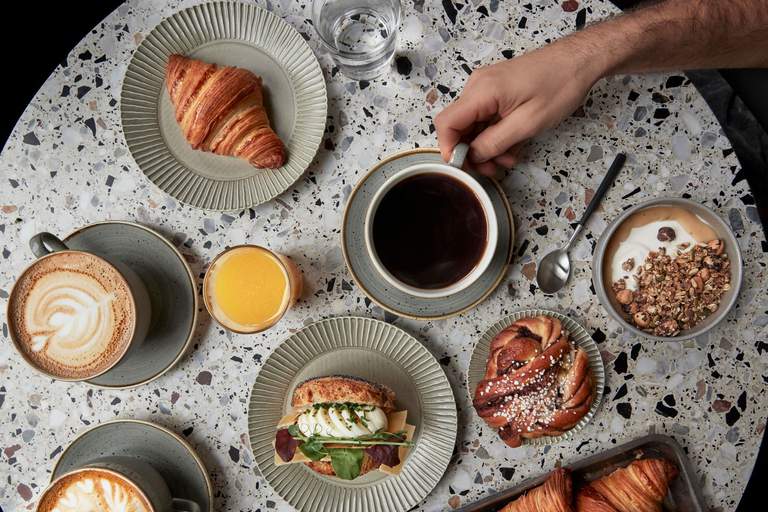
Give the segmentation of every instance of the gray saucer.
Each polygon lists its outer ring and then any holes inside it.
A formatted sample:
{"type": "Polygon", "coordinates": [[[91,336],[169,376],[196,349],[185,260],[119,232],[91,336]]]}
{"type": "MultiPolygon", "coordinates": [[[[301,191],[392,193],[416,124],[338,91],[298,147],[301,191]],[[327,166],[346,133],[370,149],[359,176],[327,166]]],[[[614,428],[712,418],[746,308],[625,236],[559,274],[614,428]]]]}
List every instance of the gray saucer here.
{"type": "Polygon", "coordinates": [[[161,426],[149,422],[137,420],[114,420],[99,425],[80,434],[62,453],[53,470],[51,480],[106,456],[131,456],[150,464],[162,475],[174,497],[188,499],[196,502],[204,512],[213,510],[212,484],[202,461],[189,444],[177,434],[161,426]]]}
{"type": "Polygon", "coordinates": [[[169,241],[151,229],[129,222],[110,221],[88,225],[78,230],[63,239],[70,248],[91,252],[109,261],[117,261],[128,266],[143,280],[152,304],[152,316],[147,337],[141,345],[129,351],[119,363],[107,372],[86,382],[97,386],[111,388],[128,388],[147,383],[159,377],[171,368],[182,358],[190,344],[196,323],[198,300],[194,277],[183,257],[169,241]]]}
{"type": "Polygon", "coordinates": [[[489,195],[494,206],[499,225],[498,248],[488,268],[479,280],[464,290],[446,297],[436,298],[422,298],[413,296],[393,287],[380,275],[371,262],[366,249],[364,224],[367,209],[375,193],[387,178],[404,168],[423,163],[444,163],[437,149],[422,148],[400,152],[385,159],[372,168],[361,180],[350,195],[345,211],[342,229],[342,246],[346,263],[355,282],[370,299],[386,310],[400,316],[424,320],[450,317],[470,309],[487,298],[504,278],[511,258],[514,241],[514,224],[508,202],[501,187],[492,179],[475,176],[489,195]]]}

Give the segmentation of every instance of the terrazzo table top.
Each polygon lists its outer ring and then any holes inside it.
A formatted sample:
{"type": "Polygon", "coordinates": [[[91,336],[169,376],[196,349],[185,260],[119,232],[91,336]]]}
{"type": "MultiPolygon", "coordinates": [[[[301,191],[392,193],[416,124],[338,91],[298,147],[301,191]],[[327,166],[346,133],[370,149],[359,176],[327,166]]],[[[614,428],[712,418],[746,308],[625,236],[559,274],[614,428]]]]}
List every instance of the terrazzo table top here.
{"type": "MultiPolygon", "coordinates": [[[[82,430],[105,420],[132,417],[157,422],[184,434],[205,460],[214,482],[216,511],[289,509],[256,472],[248,446],[246,405],[253,381],[265,358],[287,336],[308,323],[330,316],[352,314],[384,319],[410,331],[437,356],[451,381],[459,404],[460,427],[456,454],[443,480],[420,506],[421,510],[450,509],[572,461],[651,432],[669,433],[685,447],[702,482],[707,502],[716,510],[734,510],[748,479],[765,425],[768,336],[767,254],[761,250],[757,211],[730,146],[701,97],[682,75],[621,76],[599,83],[583,108],[558,129],[530,143],[526,160],[502,180],[519,227],[514,261],[502,286],[474,311],[449,320],[422,322],[392,317],[365,298],[345,268],[339,243],[343,207],[354,184],[379,157],[415,146],[435,146],[432,117],[460,91],[471,68],[515,55],[614,12],[614,6],[597,0],[556,2],[405,2],[399,57],[388,76],[369,82],[352,82],[336,71],[327,55],[319,53],[330,96],[326,137],[308,174],[273,202],[234,214],[212,214],[183,206],[148,182],[128,154],[119,121],[119,91],[128,60],[142,38],[164,17],[193,2],[129,1],[93,29],[45,83],[18,123],[0,159],[0,241],[3,263],[0,269],[0,295],[4,307],[14,278],[31,259],[26,240],[42,229],[64,234],[82,225],[107,219],[134,220],[160,230],[178,246],[200,279],[209,261],[226,246],[250,241],[291,255],[304,273],[306,293],[277,327],[257,336],[225,333],[202,312],[192,352],[170,373],[141,388],[118,392],[52,381],[30,370],[12,348],[4,322],[0,347],[0,505],[5,510],[31,509],[61,450],[82,430]],[[708,205],[729,221],[738,236],[746,267],[743,291],[735,311],[710,335],[682,343],[652,343],[624,333],[599,305],[590,285],[590,257],[597,238],[612,217],[640,200],[665,195],[687,195],[708,205]],[[598,342],[605,360],[608,390],[596,418],[569,443],[547,448],[508,449],[473,413],[463,383],[471,349],[480,333],[505,314],[527,307],[551,308],[568,314],[585,326],[598,342]],[[547,298],[533,286],[536,259],[568,237],[571,223],[583,210],[615,152],[628,152],[628,163],[573,252],[576,272],[565,292],[547,298]]],[[[260,2],[300,30],[317,51],[317,42],[301,1],[260,2]]]]}

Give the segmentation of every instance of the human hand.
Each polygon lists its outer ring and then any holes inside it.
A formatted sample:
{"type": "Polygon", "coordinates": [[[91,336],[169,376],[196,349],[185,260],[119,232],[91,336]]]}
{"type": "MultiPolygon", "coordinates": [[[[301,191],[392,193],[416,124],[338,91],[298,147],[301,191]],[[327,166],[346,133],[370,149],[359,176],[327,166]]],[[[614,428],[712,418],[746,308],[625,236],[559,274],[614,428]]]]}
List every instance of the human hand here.
{"type": "Polygon", "coordinates": [[[437,115],[434,121],[439,145],[443,159],[448,161],[456,144],[463,140],[470,143],[468,161],[473,168],[487,175],[494,175],[498,166],[509,168],[518,162],[519,150],[524,142],[542,131],[556,126],[579,107],[590,89],[600,76],[596,63],[584,52],[571,48],[565,39],[510,60],[477,69],[471,75],[460,97],[437,115]]]}

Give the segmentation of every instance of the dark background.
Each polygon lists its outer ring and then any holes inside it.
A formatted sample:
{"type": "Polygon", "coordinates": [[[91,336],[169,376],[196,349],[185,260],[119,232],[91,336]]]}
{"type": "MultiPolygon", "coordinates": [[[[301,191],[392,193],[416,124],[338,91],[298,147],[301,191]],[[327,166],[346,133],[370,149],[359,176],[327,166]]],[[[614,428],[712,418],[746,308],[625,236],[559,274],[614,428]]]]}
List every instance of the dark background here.
{"type": "MultiPolygon", "coordinates": [[[[122,2],[111,0],[81,0],[77,2],[15,2],[11,17],[0,34],[0,46],[9,50],[3,54],[4,73],[3,96],[0,102],[0,142],[3,146],[24,109],[56,66],[65,60],[70,50],[95,26],[122,2]],[[32,32],[43,44],[35,49],[19,47],[26,45],[32,32]]],[[[740,100],[748,107],[764,130],[768,131],[768,70],[729,70],[722,73],[723,78],[729,83],[740,100]]],[[[763,494],[760,485],[768,483],[768,472],[766,468],[768,457],[768,449],[763,442],[759,459],[739,508],[743,512],[768,509],[768,505],[756,506],[763,494]]],[[[759,204],[768,205],[768,196],[763,193],[768,182],[768,171],[763,160],[756,165],[750,164],[751,177],[750,184],[759,204]]],[[[634,0],[612,0],[622,9],[634,4],[634,0]]],[[[739,147],[735,147],[737,155],[744,166],[749,157],[741,152],[739,147]]]]}

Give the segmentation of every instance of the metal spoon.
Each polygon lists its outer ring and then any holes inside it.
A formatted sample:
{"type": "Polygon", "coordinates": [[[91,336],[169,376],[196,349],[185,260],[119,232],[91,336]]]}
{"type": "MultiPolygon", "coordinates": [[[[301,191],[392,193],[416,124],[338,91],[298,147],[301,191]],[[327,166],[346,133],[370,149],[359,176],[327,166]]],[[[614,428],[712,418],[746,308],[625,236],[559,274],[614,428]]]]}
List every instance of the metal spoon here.
{"type": "Polygon", "coordinates": [[[546,294],[553,294],[560,290],[566,283],[571,273],[571,267],[568,252],[572,244],[591,215],[597,208],[603,197],[626,161],[626,155],[620,152],[614,159],[609,169],[575,228],[571,236],[564,246],[549,253],[539,262],[536,278],[538,287],[546,294]]]}

